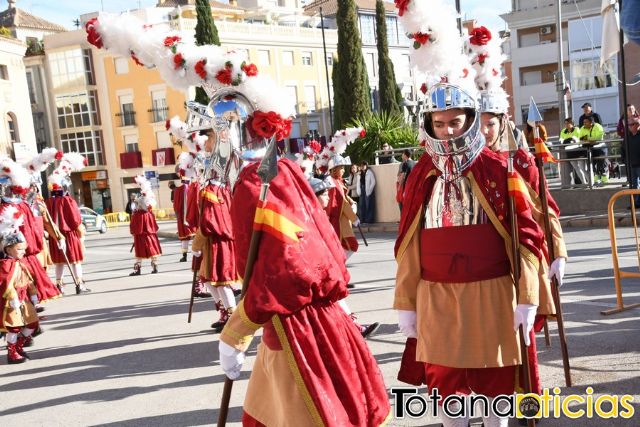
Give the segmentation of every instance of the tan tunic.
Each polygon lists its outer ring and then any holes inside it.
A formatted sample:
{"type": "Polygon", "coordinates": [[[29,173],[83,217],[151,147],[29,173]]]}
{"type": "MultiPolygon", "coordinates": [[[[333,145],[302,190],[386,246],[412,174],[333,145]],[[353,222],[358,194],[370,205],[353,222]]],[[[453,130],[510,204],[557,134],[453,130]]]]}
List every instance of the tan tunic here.
{"type": "Polygon", "coordinates": [[[19,309],[15,309],[10,306],[10,301],[18,296],[18,290],[26,288],[29,296],[37,295],[37,290],[29,273],[19,262],[16,262],[12,277],[9,280],[8,286],[3,295],[5,301],[5,305],[3,309],[3,325],[6,327],[21,327],[34,322],[38,321],[37,313],[31,301],[27,298],[23,303],[19,309]]]}
{"type": "MultiPolygon", "coordinates": [[[[399,310],[416,311],[418,339],[417,348],[417,360],[455,368],[478,368],[510,366],[520,364],[519,336],[513,327],[513,317],[516,304],[515,289],[511,275],[481,281],[461,283],[442,283],[425,281],[421,278],[419,225],[421,218],[418,214],[405,238],[405,243],[398,252],[395,298],[393,308],[399,310]]],[[[539,275],[539,265],[528,255],[521,253],[520,260],[519,303],[538,305],[539,275]]],[[[497,229],[504,238],[506,232],[501,226],[497,229]]],[[[505,240],[509,254],[509,242],[505,240]]]]}

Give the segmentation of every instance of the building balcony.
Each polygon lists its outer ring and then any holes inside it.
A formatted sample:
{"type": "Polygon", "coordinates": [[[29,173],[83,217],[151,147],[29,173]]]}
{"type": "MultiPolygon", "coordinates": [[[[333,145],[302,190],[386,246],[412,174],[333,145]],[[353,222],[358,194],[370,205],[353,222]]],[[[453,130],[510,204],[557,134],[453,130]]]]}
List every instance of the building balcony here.
{"type": "Polygon", "coordinates": [[[126,111],[128,112],[124,112],[116,113],[115,115],[119,120],[119,125],[120,127],[131,126],[136,126],[135,113],[136,115],[135,111],[126,111]]]}
{"type": "Polygon", "coordinates": [[[163,107],[159,108],[155,107],[148,110],[147,111],[150,115],[150,122],[152,123],[165,122],[168,118],[169,112],[169,108],[167,107],[163,107]]]}
{"type": "Polygon", "coordinates": [[[168,165],[172,165],[176,164],[175,156],[173,147],[167,147],[169,148],[164,148],[152,150],[152,161],[154,166],[158,166],[160,167],[168,165]]]}
{"type": "MultiPolygon", "coordinates": [[[[514,65],[517,64],[518,68],[541,64],[548,64],[557,63],[558,59],[558,42],[553,42],[551,43],[547,43],[512,49],[511,54],[511,60],[514,65]]],[[[565,39],[563,42],[563,53],[565,61],[568,59],[568,43],[565,39]]]]}
{"type": "Polygon", "coordinates": [[[134,151],[130,152],[120,153],[120,163],[122,169],[141,168],[142,166],[142,153],[139,151],[134,151]]]}

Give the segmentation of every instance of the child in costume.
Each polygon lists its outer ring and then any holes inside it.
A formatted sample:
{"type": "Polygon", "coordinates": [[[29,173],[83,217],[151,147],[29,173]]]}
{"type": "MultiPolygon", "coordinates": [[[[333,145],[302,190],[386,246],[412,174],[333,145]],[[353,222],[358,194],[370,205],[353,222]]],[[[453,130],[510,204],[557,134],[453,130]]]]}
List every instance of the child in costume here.
{"type": "Polygon", "coordinates": [[[152,209],[157,205],[156,198],[150,183],[143,174],[135,177],[135,181],[140,187],[141,193],[136,197],[130,223],[130,232],[134,239],[134,249],[136,261],[134,265],[134,271],[128,275],[133,276],[137,276],[141,274],[141,267],[142,259],[151,259],[152,274],[158,273],[157,257],[163,254],[157,234],[158,228],[152,209]]]}

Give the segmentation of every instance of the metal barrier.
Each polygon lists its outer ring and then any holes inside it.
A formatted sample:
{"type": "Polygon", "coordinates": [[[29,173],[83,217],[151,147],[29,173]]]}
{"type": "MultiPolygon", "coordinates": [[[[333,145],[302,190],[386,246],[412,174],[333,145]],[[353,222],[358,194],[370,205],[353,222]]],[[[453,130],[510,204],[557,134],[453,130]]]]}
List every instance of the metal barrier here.
{"type": "MultiPolygon", "coordinates": [[[[628,170],[622,161],[621,150],[623,139],[619,138],[611,138],[600,141],[593,145],[583,142],[568,144],[561,144],[557,136],[549,138],[547,142],[549,149],[559,163],[545,163],[545,175],[549,183],[549,187],[553,189],[586,188],[590,189],[600,186],[626,186],[628,170]],[[619,167],[620,177],[609,177],[608,182],[596,185],[594,181],[594,162],[607,159],[616,163],[619,167]],[[571,183],[571,178],[562,183],[562,168],[566,168],[564,173],[571,173],[574,167],[570,162],[583,162],[586,167],[585,174],[588,182],[579,184],[571,183]],[[592,150],[606,148],[608,153],[604,156],[594,156],[592,150]],[[582,153],[581,157],[567,158],[567,153],[582,153]]],[[[402,152],[407,148],[415,155],[424,151],[424,147],[419,146],[375,151],[375,164],[380,164],[380,159],[392,157],[397,161],[402,152]]]]}
{"type": "Polygon", "coordinates": [[[152,212],[157,220],[162,220],[174,219],[176,218],[174,210],[171,208],[162,208],[158,209],[153,209],[152,212]]]}
{"type": "Polygon", "coordinates": [[[638,259],[638,266],[640,270],[640,245],[638,233],[638,228],[635,205],[633,199],[634,195],[640,195],[640,190],[621,190],[613,195],[610,199],[608,205],[608,223],[612,252],[614,275],[614,281],[616,290],[617,306],[615,309],[601,311],[601,315],[609,315],[628,310],[633,308],[640,307],[640,303],[625,306],[623,300],[622,287],[621,278],[640,278],[640,272],[633,272],[621,271],[619,265],[615,226],[614,210],[614,206],[617,199],[629,195],[631,204],[631,213],[636,245],[636,251],[638,259]]]}
{"type": "Polygon", "coordinates": [[[103,216],[105,217],[106,221],[109,226],[115,225],[121,223],[129,223],[130,221],[130,215],[125,212],[117,212],[113,213],[105,214],[103,216]]]}

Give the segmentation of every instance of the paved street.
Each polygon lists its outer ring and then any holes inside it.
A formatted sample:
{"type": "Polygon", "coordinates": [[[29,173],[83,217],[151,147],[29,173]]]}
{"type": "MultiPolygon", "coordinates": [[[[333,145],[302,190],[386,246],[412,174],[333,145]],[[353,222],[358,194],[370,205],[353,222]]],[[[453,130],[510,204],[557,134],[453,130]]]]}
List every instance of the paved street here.
{"type": "MultiPolygon", "coordinates": [[[[215,425],[224,376],[218,364],[217,336],[210,332],[209,325],[214,318],[211,299],[197,299],[193,322],[187,325],[188,294],[191,277],[187,264],[179,262],[179,246],[176,240],[162,239],[164,255],[160,261],[160,274],[151,276],[149,264],[143,264],[142,277],[127,277],[132,268],[131,239],[127,227],[110,229],[106,235],[92,233],[88,236],[85,275],[91,294],[80,296],[71,295],[47,305],[46,318],[42,323],[45,333],[36,339],[36,345],[29,350],[32,360],[22,365],[7,365],[4,348],[0,355],[0,426],[186,426],[215,425]]],[[[633,394],[636,416],[631,420],[546,420],[542,426],[578,425],[583,426],[636,426],[640,424],[640,313],[638,309],[607,317],[601,316],[599,311],[615,305],[608,230],[567,229],[566,234],[571,259],[567,269],[566,283],[562,290],[573,372],[574,388],[562,388],[562,394],[584,394],[587,386],[593,386],[596,394],[633,394]]],[[[391,309],[396,264],[393,257],[394,234],[368,234],[369,247],[363,247],[351,260],[352,283],[356,285],[348,302],[363,324],[378,320],[383,324],[376,335],[368,341],[384,374],[387,386],[401,385],[396,378],[404,340],[397,331],[395,314],[391,309]]],[[[555,324],[551,324],[553,347],[545,349],[543,337],[538,338],[543,386],[565,386],[555,324]]],[[[242,401],[255,351],[255,339],[241,378],[235,383],[230,412],[230,425],[239,425],[242,401]]],[[[620,240],[623,267],[638,265],[631,229],[621,229],[620,240]]],[[[389,423],[394,426],[439,425],[434,418],[395,420],[389,423]]],[[[640,302],[640,281],[628,281],[626,303],[640,302]]],[[[173,224],[162,224],[162,229],[170,229],[173,224]]]]}

